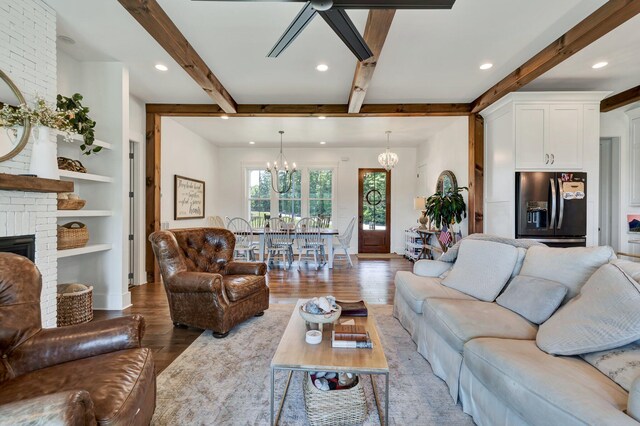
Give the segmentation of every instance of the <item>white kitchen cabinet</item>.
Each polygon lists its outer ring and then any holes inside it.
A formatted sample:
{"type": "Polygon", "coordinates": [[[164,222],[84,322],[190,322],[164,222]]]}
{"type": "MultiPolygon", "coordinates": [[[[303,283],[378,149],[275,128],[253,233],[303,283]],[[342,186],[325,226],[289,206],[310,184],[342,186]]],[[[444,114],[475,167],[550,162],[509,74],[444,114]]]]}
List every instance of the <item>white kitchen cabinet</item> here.
{"type": "Polygon", "coordinates": [[[546,170],[579,170],[582,166],[583,144],[583,104],[566,104],[522,103],[515,105],[515,134],[516,168],[520,170],[529,170],[533,169],[546,170]]]}
{"type": "Polygon", "coordinates": [[[629,149],[630,159],[630,200],[629,204],[633,206],[640,206],[640,117],[631,120],[631,128],[629,149]]]}

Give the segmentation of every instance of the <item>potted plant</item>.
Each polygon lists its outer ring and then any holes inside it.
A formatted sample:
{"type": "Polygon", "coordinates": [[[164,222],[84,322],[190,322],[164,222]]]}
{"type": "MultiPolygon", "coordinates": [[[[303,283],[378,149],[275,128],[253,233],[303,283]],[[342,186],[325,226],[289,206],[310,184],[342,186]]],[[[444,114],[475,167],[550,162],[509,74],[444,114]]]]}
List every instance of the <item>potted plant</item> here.
{"type": "Polygon", "coordinates": [[[73,130],[72,120],[77,110],[71,109],[63,111],[50,106],[43,98],[37,97],[32,108],[24,104],[14,107],[5,104],[0,111],[0,126],[14,129],[29,120],[32,126],[32,134],[34,141],[31,157],[29,173],[42,178],[59,179],[57,163],[57,145],[51,141],[48,129],[52,128],[63,132],[69,135],[73,130]]]}
{"type": "MultiPolygon", "coordinates": [[[[457,187],[457,186],[445,192],[438,192],[427,198],[425,205],[426,216],[428,216],[432,225],[441,230],[445,225],[449,227],[455,224],[459,224],[467,216],[466,209],[466,204],[462,195],[462,190],[468,190],[468,187],[457,187]]],[[[456,239],[452,236],[452,240],[456,239]]]]}
{"type": "Polygon", "coordinates": [[[101,151],[102,147],[97,146],[93,146],[95,139],[95,128],[96,122],[89,117],[89,108],[82,105],[83,96],[76,92],[72,97],[68,97],[58,94],[57,99],[57,106],[59,110],[66,111],[73,111],[74,113],[70,120],[72,127],[72,131],[82,136],[84,141],[79,147],[84,155],[89,155],[93,153],[97,153],[101,151]]]}

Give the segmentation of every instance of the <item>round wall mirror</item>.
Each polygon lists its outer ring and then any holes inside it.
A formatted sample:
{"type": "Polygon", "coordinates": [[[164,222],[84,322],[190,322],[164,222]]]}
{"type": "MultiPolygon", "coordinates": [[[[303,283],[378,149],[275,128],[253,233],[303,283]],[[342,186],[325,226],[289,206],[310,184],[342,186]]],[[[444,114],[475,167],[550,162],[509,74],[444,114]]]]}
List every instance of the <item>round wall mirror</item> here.
{"type": "Polygon", "coordinates": [[[454,173],[449,170],[444,170],[440,175],[437,182],[436,192],[440,194],[445,194],[448,192],[456,191],[455,190],[458,186],[456,178],[454,173]]]}
{"type": "MultiPolygon", "coordinates": [[[[0,162],[5,161],[12,158],[22,151],[28,142],[30,131],[30,124],[27,120],[22,126],[8,128],[0,126],[0,162]]],[[[25,98],[10,78],[0,69],[0,108],[5,105],[9,105],[13,107],[17,107],[22,104],[26,103],[25,98]]]]}

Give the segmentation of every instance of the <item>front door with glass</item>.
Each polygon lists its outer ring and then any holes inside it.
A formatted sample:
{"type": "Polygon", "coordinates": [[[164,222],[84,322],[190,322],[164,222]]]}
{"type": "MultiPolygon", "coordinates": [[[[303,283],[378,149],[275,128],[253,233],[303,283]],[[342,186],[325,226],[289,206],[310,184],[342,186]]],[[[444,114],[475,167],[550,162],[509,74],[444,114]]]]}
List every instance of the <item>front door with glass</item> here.
{"type": "Polygon", "coordinates": [[[359,178],[358,182],[359,194],[359,224],[358,253],[390,253],[390,220],[391,214],[390,173],[384,169],[359,169],[359,178]]]}

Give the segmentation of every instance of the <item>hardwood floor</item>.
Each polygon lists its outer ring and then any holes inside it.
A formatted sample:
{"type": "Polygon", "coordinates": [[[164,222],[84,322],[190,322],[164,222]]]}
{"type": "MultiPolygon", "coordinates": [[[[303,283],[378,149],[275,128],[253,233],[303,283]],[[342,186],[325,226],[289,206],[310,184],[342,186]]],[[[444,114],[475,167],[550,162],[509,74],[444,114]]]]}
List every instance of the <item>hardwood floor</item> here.
{"type": "MultiPolygon", "coordinates": [[[[295,263],[292,270],[286,271],[280,268],[274,268],[269,271],[270,303],[294,303],[298,299],[330,294],[341,300],[363,300],[373,304],[392,304],[395,290],[394,277],[396,272],[402,270],[412,270],[413,263],[403,258],[381,259],[358,259],[353,255],[354,268],[347,268],[343,262],[337,262],[334,269],[330,270],[326,267],[317,272],[313,264],[298,271],[295,263]]],[[[176,358],[201,334],[202,330],[190,328],[186,329],[175,328],[171,321],[165,292],[161,283],[150,283],[131,289],[133,306],[123,311],[95,311],[94,320],[109,318],[138,313],[145,317],[147,326],[143,341],[143,345],[152,349],[156,363],[157,374],[161,372],[176,358]]]]}

